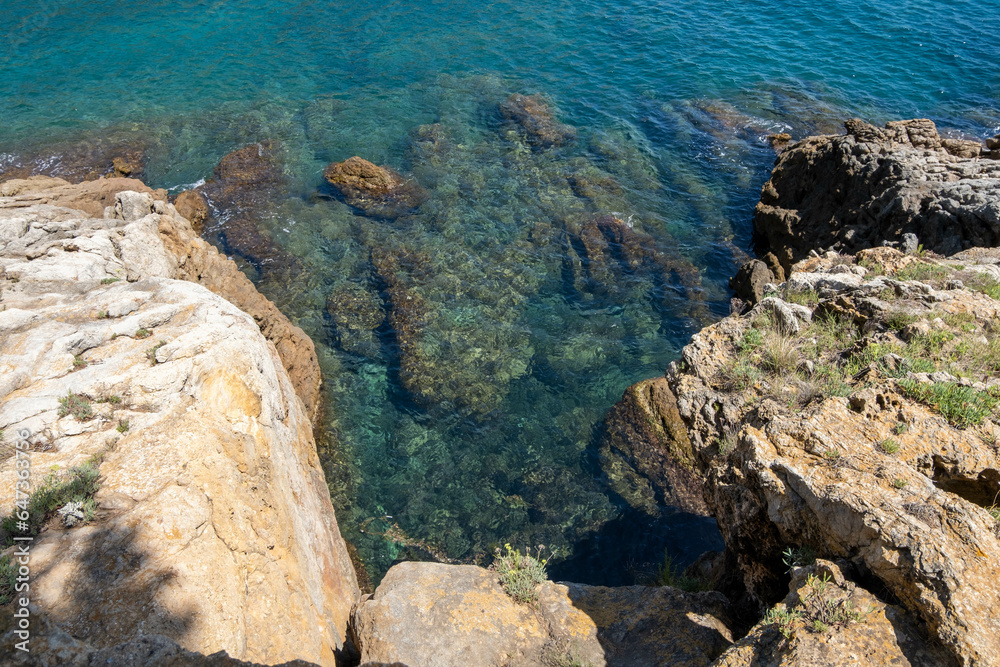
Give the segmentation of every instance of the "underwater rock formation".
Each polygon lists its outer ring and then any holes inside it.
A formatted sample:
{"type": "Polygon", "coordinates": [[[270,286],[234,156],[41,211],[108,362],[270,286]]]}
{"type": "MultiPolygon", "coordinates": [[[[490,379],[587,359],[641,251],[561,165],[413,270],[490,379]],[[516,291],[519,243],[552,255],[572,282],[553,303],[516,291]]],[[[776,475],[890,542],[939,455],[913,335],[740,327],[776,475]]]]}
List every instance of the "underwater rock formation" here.
{"type": "Polygon", "coordinates": [[[550,107],[540,95],[525,95],[516,93],[511,95],[499,105],[501,115],[516,126],[524,135],[528,143],[535,147],[543,149],[562,145],[575,140],[577,133],[574,127],[562,123],[556,120],[550,107]]]}
{"type": "Polygon", "coordinates": [[[473,566],[426,563],[401,563],[391,569],[373,595],[365,597],[354,613],[353,629],[363,665],[394,663],[464,667],[468,665],[505,664],[532,667],[555,664],[618,665],[650,665],[707,666],[732,643],[732,635],[725,597],[715,592],[685,593],[673,588],[636,586],[616,588],[545,582],[537,586],[537,605],[515,603],[501,588],[496,573],[473,566]]]}
{"type": "MultiPolygon", "coordinates": [[[[279,194],[285,183],[278,145],[271,141],[262,141],[236,150],[224,156],[214,170],[214,176],[192,192],[206,198],[210,208],[210,218],[218,227],[219,239],[226,250],[247,260],[259,271],[266,269],[271,274],[282,274],[293,270],[299,265],[294,256],[283,250],[261,226],[260,217],[279,194]]],[[[197,201],[187,200],[197,208],[187,210],[199,216],[197,201]]]]}
{"type": "Polygon", "coordinates": [[[412,212],[426,200],[428,194],[414,180],[405,178],[390,168],[377,166],[362,158],[355,156],[342,162],[329,164],[323,172],[324,179],[342,195],[346,203],[371,217],[393,219],[412,212]]]}
{"type": "MultiPolygon", "coordinates": [[[[79,470],[93,470],[92,521],[72,529],[38,520],[31,549],[33,618],[41,616],[99,652],[144,635],[163,635],[191,651],[208,654],[224,649],[231,657],[271,664],[297,658],[332,666],[344,648],[349,612],[360,591],[340,533],[314,443],[310,415],[285,371],[277,351],[251,316],[202,286],[177,277],[229,282],[239,270],[200,239],[172,206],[144,192],[120,191],[104,217],[37,202],[48,186],[65,193],[66,182],[42,178],[15,185],[23,194],[0,198],[0,284],[4,309],[0,342],[0,425],[6,437],[23,432],[31,446],[36,485],[60,483],[79,470]]],[[[0,466],[1,514],[11,512],[16,478],[13,451],[7,448],[0,466]]]]}
{"type": "Polygon", "coordinates": [[[845,253],[900,240],[904,234],[915,234],[925,249],[949,255],[971,247],[1000,245],[1000,162],[984,152],[980,142],[941,137],[931,120],[910,120],[889,123],[881,129],[855,119],[846,122],[847,135],[809,137],[781,153],[770,179],[764,186],[754,217],[754,229],[761,239],[759,253],[774,252],[786,272],[812,250],[835,249],[845,253]]]}
{"type": "Polygon", "coordinates": [[[73,184],[105,178],[143,178],[150,145],[146,138],[126,133],[111,131],[105,136],[92,136],[82,140],[51,144],[25,155],[12,155],[0,164],[0,182],[12,179],[23,179],[33,176],[48,176],[61,178],[73,184]]]}

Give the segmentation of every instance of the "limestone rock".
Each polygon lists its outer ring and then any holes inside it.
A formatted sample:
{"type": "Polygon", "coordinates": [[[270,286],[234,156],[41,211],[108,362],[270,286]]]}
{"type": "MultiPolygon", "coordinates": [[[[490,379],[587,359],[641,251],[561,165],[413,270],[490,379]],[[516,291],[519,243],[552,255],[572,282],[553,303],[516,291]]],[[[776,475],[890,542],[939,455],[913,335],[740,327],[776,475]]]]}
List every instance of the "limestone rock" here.
{"type": "Polygon", "coordinates": [[[426,563],[401,563],[391,568],[373,596],[363,601],[355,610],[353,627],[363,664],[402,663],[410,667],[462,665],[503,665],[520,666],[568,664],[640,666],[654,664],[706,666],[733,642],[725,597],[717,593],[686,593],[667,587],[654,588],[638,586],[614,588],[545,582],[539,588],[536,607],[514,603],[501,588],[494,572],[473,566],[426,563]]]}
{"type": "MultiPolygon", "coordinates": [[[[4,276],[0,325],[0,375],[14,381],[0,383],[0,428],[9,434],[27,429],[36,471],[62,470],[96,460],[102,477],[94,522],[70,529],[52,525],[37,536],[32,547],[32,601],[56,626],[99,651],[141,635],[163,634],[189,650],[207,655],[223,649],[236,658],[272,663],[301,658],[330,666],[343,647],[350,608],[358,594],[356,579],[335,518],[313,440],[311,418],[282,365],[282,359],[252,317],[200,285],[174,278],[192,276],[203,282],[229,281],[240,272],[201,240],[171,206],[144,193],[118,192],[112,218],[95,218],[72,208],[25,203],[46,193],[21,191],[19,195],[0,199],[0,276],[4,276]],[[92,417],[83,421],[59,411],[59,400],[72,392],[91,404],[92,417]]],[[[7,453],[0,462],[0,515],[11,512],[16,462],[7,453]]],[[[246,300],[273,307],[246,282],[246,300]]],[[[47,183],[65,193],[65,182],[47,183]]]]}
{"type": "Polygon", "coordinates": [[[549,105],[538,95],[530,96],[514,93],[500,104],[500,112],[504,118],[517,125],[524,134],[531,145],[540,148],[548,148],[568,143],[576,139],[576,129],[556,120],[549,105]]]}
{"type": "Polygon", "coordinates": [[[347,204],[372,217],[394,219],[411,212],[426,200],[427,194],[415,181],[406,179],[390,168],[378,166],[362,158],[355,156],[341,162],[328,165],[323,174],[325,180],[339,192],[347,204]]]}
{"type": "Polygon", "coordinates": [[[755,231],[765,239],[761,252],[774,251],[786,271],[813,250],[835,247],[845,253],[880,245],[885,241],[898,242],[904,233],[916,234],[925,248],[947,256],[969,247],[1000,245],[1000,162],[980,158],[980,143],[940,138],[932,121],[920,119],[890,123],[881,129],[854,119],[845,123],[847,135],[810,137],[781,153],[770,179],[765,185],[754,218],[755,231]]]}

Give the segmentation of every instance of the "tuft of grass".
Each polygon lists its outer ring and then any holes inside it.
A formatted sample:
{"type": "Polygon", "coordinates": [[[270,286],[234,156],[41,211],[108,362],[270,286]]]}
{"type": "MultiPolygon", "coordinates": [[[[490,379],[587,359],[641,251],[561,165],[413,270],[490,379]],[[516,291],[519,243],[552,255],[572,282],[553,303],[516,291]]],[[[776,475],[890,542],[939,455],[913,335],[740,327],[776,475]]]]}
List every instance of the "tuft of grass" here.
{"type": "Polygon", "coordinates": [[[130,427],[129,421],[125,419],[121,419],[123,420],[119,420],[116,430],[120,433],[124,433],[128,431],[130,427]]]}
{"type": "Polygon", "coordinates": [[[117,405],[121,403],[121,397],[117,395],[110,395],[110,396],[99,398],[94,402],[101,403],[106,403],[114,405],[117,405]]]}
{"type": "Polygon", "coordinates": [[[763,379],[763,373],[747,359],[736,358],[719,371],[718,378],[724,390],[729,391],[743,391],[754,386],[763,379]]]}
{"type": "Polygon", "coordinates": [[[99,311],[97,315],[97,319],[109,319],[110,317],[108,311],[104,310],[100,311],[99,311]]]}
{"type": "Polygon", "coordinates": [[[79,370],[86,367],[88,365],[88,361],[84,359],[81,355],[75,355],[73,363],[74,370],[79,370]]]}
{"type": "Polygon", "coordinates": [[[890,455],[898,452],[900,448],[899,443],[889,437],[878,444],[879,449],[885,453],[890,455]]]}
{"type": "Polygon", "coordinates": [[[134,337],[138,339],[144,339],[149,337],[152,333],[151,331],[145,328],[140,328],[135,332],[134,337]]]}
{"type": "Polygon", "coordinates": [[[966,282],[966,286],[973,290],[984,294],[995,300],[1000,300],[1000,282],[990,276],[983,274],[978,274],[973,278],[966,282]]]}
{"type": "Polygon", "coordinates": [[[161,340],[157,344],[150,348],[146,352],[146,358],[150,361],[151,365],[157,365],[158,361],[156,357],[157,351],[167,343],[161,340]]]}
{"type": "Polygon", "coordinates": [[[981,424],[986,417],[992,414],[1000,403],[1000,398],[994,390],[980,391],[953,383],[942,383],[922,384],[912,380],[902,380],[899,386],[907,396],[936,408],[952,425],[962,428],[981,424]]]}
{"type": "Polygon", "coordinates": [[[87,421],[93,417],[90,401],[84,396],[70,392],[66,397],[59,399],[60,407],[58,411],[58,417],[64,417],[70,414],[79,421],[87,421]]]}
{"type": "Polygon", "coordinates": [[[800,354],[794,338],[775,333],[769,333],[764,339],[761,355],[761,365],[767,370],[777,374],[790,372],[796,369],[800,359],[800,354]]]}
{"type": "Polygon", "coordinates": [[[819,303],[819,294],[815,290],[808,289],[795,291],[789,290],[783,295],[786,302],[809,306],[814,306],[819,303]]]}
{"type": "Polygon", "coordinates": [[[886,318],[886,323],[889,328],[897,331],[902,329],[910,324],[914,323],[920,319],[918,316],[901,311],[894,311],[886,318]]]}
{"type": "Polygon", "coordinates": [[[102,285],[107,285],[112,284],[121,280],[120,278],[115,277],[111,277],[109,278],[105,278],[100,281],[101,286],[102,285]]]}
{"type": "Polygon", "coordinates": [[[509,596],[518,603],[527,604],[534,603],[537,599],[536,587],[547,579],[545,567],[548,560],[534,557],[526,550],[523,554],[518,550],[512,548],[509,543],[504,545],[505,551],[497,549],[491,568],[498,573],[501,585],[509,596]]]}
{"type": "Polygon", "coordinates": [[[788,547],[782,553],[782,562],[788,567],[789,571],[796,567],[808,566],[815,563],[816,555],[814,550],[808,546],[800,547],[788,547]]]}
{"type": "Polygon", "coordinates": [[[837,461],[841,456],[841,451],[834,449],[827,449],[823,454],[824,458],[829,461],[837,461]]]}
{"type": "Polygon", "coordinates": [[[908,425],[904,422],[898,422],[893,429],[893,433],[897,435],[902,435],[908,431],[908,425]]]}
{"type": "Polygon", "coordinates": [[[907,487],[907,480],[900,478],[895,478],[892,483],[893,487],[897,489],[901,489],[907,487]]]}

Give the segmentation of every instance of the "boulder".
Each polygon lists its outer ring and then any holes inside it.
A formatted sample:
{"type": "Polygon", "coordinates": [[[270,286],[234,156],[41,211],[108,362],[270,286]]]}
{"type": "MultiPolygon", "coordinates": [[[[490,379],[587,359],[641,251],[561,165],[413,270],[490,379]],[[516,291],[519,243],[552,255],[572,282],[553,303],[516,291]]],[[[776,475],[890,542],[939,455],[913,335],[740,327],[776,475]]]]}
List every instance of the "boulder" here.
{"type": "Polygon", "coordinates": [[[405,178],[390,168],[378,166],[362,158],[355,156],[344,161],[328,165],[323,174],[325,180],[337,190],[347,204],[372,217],[393,219],[410,213],[426,200],[427,194],[414,180],[405,178]]]}
{"type": "Polygon", "coordinates": [[[524,135],[528,143],[535,147],[544,149],[565,144],[576,139],[576,128],[557,121],[549,105],[538,95],[529,96],[515,93],[502,102],[499,107],[502,116],[517,127],[524,135]]]}
{"type": "MultiPolygon", "coordinates": [[[[54,521],[33,527],[31,603],[58,628],[99,652],[144,635],[163,635],[185,650],[207,655],[224,650],[231,657],[269,664],[296,659],[331,665],[344,650],[349,612],[360,591],[338,527],[313,439],[310,415],[295,391],[276,348],[251,316],[197,283],[175,279],[186,274],[224,275],[227,265],[168,204],[145,193],[120,192],[108,211],[114,218],[97,218],[65,207],[29,205],[21,198],[45,195],[23,192],[0,200],[0,276],[5,276],[0,344],[0,429],[26,437],[39,479],[53,470],[52,482],[69,479],[75,466],[88,466],[99,473],[92,520],[74,528],[54,521]]],[[[14,496],[15,458],[0,461],[0,515],[10,513],[14,496]]]]}
{"type": "Polygon", "coordinates": [[[980,159],[982,145],[977,142],[942,138],[931,120],[921,119],[889,123],[881,129],[855,119],[844,123],[848,134],[807,138],[781,153],[754,213],[754,228],[760,238],[759,253],[774,252],[786,271],[812,251],[833,248],[846,253],[901,240],[903,234],[916,234],[925,249],[948,255],[976,246],[987,247],[1000,244],[1000,162],[980,159]]]}
{"type": "Polygon", "coordinates": [[[736,296],[751,304],[756,304],[763,298],[765,285],[775,282],[775,276],[765,263],[759,260],[752,260],[742,265],[738,272],[729,282],[730,288],[734,290],[736,296]]]}
{"type": "Polygon", "coordinates": [[[178,195],[172,202],[180,216],[187,219],[192,225],[195,231],[200,234],[210,215],[210,210],[207,201],[204,196],[196,190],[185,190],[178,195]]]}
{"type": "Polygon", "coordinates": [[[538,600],[534,606],[516,603],[503,591],[494,572],[473,566],[430,563],[401,563],[391,568],[373,596],[363,601],[355,610],[353,628],[363,664],[405,663],[408,667],[486,665],[538,666],[556,664],[614,665],[633,666],[664,664],[684,666],[708,665],[733,642],[725,597],[717,593],[686,593],[667,587],[641,587],[610,588],[546,582],[538,586],[538,600]]]}

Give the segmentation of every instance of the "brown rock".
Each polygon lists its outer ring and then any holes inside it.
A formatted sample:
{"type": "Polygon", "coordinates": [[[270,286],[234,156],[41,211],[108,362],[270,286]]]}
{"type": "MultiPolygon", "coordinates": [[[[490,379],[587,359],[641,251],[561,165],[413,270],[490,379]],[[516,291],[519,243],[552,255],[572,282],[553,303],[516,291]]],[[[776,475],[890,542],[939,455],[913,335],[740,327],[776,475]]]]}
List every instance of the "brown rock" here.
{"type": "MultiPolygon", "coordinates": [[[[621,399],[609,412],[606,418],[601,448],[604,468],[614,485],[620,477],[625,483],[621,491],[626,498],[630,472],[652,482],[658,504],[679,507],[693,513],[708,515],[708,509],[702,496],[702,481],[693,466],[693,452],[684,422],[677,411],[676,400],[665,378],[658,378],[638,383],[628,388],[621,399]]],[[[654,508],[645,508],[652,513],[654,508]]]]}
{"type": "Polygon", "coordinates": [[[751,260],[742,266],[734,277],[730,279],[729,284],[738,297],[751,304],[757,304],[763,297],[765,285],[776,282],[775,276],[765,263],[759,260],[751,260]]]}
{"type": "Polygon", "coordinates": [[[414,181],[406,179],[392,169],[377,166],[357,156],[338,163],[331,163],[324,171],[324,178],[343,196],[346,203],[370,216],[393,219],[411,212],[427,199],[426,192],[414,181]]]}
{"type": "Polygon", "coordinates": [[[167,197],[165,190],[152,190],[140,181],[134,179],[110,178],[88,181],[73,185],[62,179],[43,176],[34,176],[29,178],[9,180],[0,185],[0,196],[17,198],[15,202],[11,202],[12,206],[26,207],[38,204],[47,204],[80,210],[91,216],[101,217],[108,206],[114,205],[117,194],[124,191],[134,191],[150,194],[155,200],[166,201],[167,197]]]}
{"type": "Polygon", "coordinates": [[[781,153],[769,181],[765,184],[754,217],[754,227],[761,240],[759,253],[774,252],[786,272],[812,250],[836,249],[844,253],[882,245],[884,241],[898,241],[904,233],[914,233],[925,248],[947,256],[974,246],[991,247],[1000,243],[1000,164],[976,159],[982,146],[978,142],[941,138],[932,122],[922,119],[889,123],[882,129],[855,119],[846,122],[847,135],[809,137],[781,153]]]}
{"type": "Polygon", "coordinates": [[[196,190],[187,190],[180,193],[172,202],[180,215],[190,221],[195,231],[200,234],[204,228],[204,226],[209,217],[210,213],[207,201],[203,195],[196,190]]]}
{"type": "Polygon", "coordinates": [[[539,148],[546,148],[562,145],[576,139],[576,131],[573,127],[559,122],[555,119],[550,107],[539,95],[528,96],[514,93],[500,104],[500,111],[504,118],[516,124],[526,136],[528,143],[539,148]]]}
{"type": "Polygon", "coordinates": [[[767,140],[772,147],[779,153],[785,149],[792,140],[792,136],[788,133],[776,133],[767,135],[767,140]]]}

